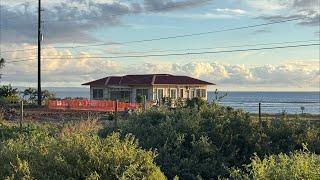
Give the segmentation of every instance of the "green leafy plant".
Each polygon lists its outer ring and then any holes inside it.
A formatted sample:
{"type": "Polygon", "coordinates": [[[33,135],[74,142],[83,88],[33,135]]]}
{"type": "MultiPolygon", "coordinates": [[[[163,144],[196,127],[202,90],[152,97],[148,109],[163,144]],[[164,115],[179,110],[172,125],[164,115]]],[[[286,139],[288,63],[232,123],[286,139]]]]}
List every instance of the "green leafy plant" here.
{"type": "Polygon", "coordinates": [[[56,133],[52,133],[43,128],[42,132],[24,133],[20,135],[13,134],[17,131],[8,127],[4,127],[0,128],[1,131],[6,133],[7,140],[3,141],[0,146],[0,160],[1,164],[0,173],[0,177],[8,179],[153,179],[157,180],[166,179],[159,167],[156,166],[153,160],[156,155],[153,151],[148,151],[141,149],[138,145],[137,141],[133,135],[127,135],[120,141],[120,133],[114,133],[103,140],[93,133],[97,128],[94,124],[87,122],[82,125],[70,124],[55,128],[56,133]]]}
{"type": "Polygon", "coordinates": [[[252,162],[248,165],[245,171],[240,170],[234,167],[230,172],[230,176],[235,179],[268,179],[272,180],[283,179],[291,180],[298,179],[320,179],[320,156],[307,150],[296,151],[292,153],[287,154],[281,153],[277,155],[273,155],[266,157],[262,159],[256,155],[250,159],[252,162]]]}

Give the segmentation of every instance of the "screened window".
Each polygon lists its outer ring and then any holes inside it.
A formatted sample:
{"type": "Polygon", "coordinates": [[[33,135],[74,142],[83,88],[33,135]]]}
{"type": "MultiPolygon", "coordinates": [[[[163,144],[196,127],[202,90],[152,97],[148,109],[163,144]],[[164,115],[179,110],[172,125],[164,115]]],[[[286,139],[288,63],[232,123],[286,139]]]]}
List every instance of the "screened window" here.
{"type": "Polygon", "coordinates": [[[93,89],[93,99],[103,99],[103,89],[93,89]]]}
{"type": "Polygon", "coordinates": [[[195,97],[195,91],[194,90],[190,90],[190,95],[189,93],[190,99],[191,99],[195,97]]]}
{"type": "Polygon", "coordinates": [[[164,90],[162,89],[157,89],[157,98],[160,99],[164,97],[164,90]]]}
{"type": "Polygon", "coordinates": [[[137,89],[136,92],[137,95],[145,96],[148,101],[149,98],[149,93],[148,89],[137,89]]]}
{"type": "Polygon", "coordinates": [[[204,89],[197,89],[196,92],[196,96],[198,97],[205,98],[206,96],[206,90],[204,89]]]}
{"type": "Polygon", "coordinates": [[[179,97],[182,98],[184,97],[184,89],[180,89],[179,97]]]}
{"type": "Polygon", "coordinates": [[[170,89],[170,98],[175,99],[177,99],[177,90],[175,89],[170,89]]]}

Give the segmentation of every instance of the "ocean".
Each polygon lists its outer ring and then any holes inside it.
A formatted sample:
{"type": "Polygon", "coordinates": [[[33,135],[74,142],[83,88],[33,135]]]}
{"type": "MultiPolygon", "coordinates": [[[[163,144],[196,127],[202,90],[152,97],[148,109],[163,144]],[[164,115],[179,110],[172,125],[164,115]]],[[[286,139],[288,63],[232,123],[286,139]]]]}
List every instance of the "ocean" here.
{"type": "MultiPolygon", "coordinates": [[[[258,113],[259,109],[259,103],[261,103],[261,109],[262,113],[279,113],[284,112],[292,114],[301,113],[301,107],[304,107],[304,113],[320,114],[320,92],[228,92],[227,96],[223,98],[219,104],[225,106],[229,106],[235,108],[239,108],[251,113],[258,113]]],[[[208,101],[212,102],[216,95],[212,92],[208,92],[208,101]]]]}
{"type": "MultiPolygon", "coordinates": [[[[234,108],[239,108],[251,113],[258,113],[258,104],[261,103],[262,109],[262,113],[281,113],[284,111],[291,114],[301,113],[301,107],[304,107],[304,113],[320,114],[320,92],[227,92],[227,96],[224,97],[219,103],[220,105],[233,107],[234,108]]],[[[89,98],[89,89],[85,88],[74,88],[76,89],[60,90],[53,91],[56,93],[56,97],[62,98],[67,97],[78,97],[89,98]]],[[[214,92],[208,92],[208,101],[211,102],[214,100],[215,96],[214,92]]],[[[222,92],[218,94],[225,94],[222,92]]]]}

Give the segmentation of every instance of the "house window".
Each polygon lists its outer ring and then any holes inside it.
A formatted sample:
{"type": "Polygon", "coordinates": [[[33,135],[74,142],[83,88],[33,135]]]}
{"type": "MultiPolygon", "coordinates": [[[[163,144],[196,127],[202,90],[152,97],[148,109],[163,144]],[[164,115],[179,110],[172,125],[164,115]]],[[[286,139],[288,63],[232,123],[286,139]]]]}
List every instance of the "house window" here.
{"type": "Polygon", "coordinates": [[[170,89],[170,98],[175,99],[177,99],[177,90],[175,89],[170,89]]]}
{"type": "Polygon", "coordinates": [[[148,101],[149,97],[149,93],[148,89],[136,89],[136,95],[139,96],[137,95],[145,96],[148,101]]]}
{"type": "Polygon", "coordinates": [[[103,99],[103,89],[93,89],[93,99],[103,99]]]}
{"type": "Polygon", "coordinates": [[[198,97],[205,98],[206,96],[206,90],[204,89],[197,89],[196,92],[196,96],[198,97]]]}
{"type": "Polygon", "coordinates": [[[111,91],[110,94],[110,100],[120,100],[122,102],[130,102],[131,100],[131,92],[129,91],[111,91]]]}
{"type": "Polygon", "coordinates": [[[157,89],[157,98],[160,99],[164,97],[164,89],[157,89]]]}
{"type": "Polygon", "coordinates": [[[189,97],[191,99],[195,97],[195,91],[193,90],[188,91],[190,92],[189,97]]]}
{"type": "Polygon", "coordinates": [[[179,97],[182,98],[184,97],[184,89],[180,89],[179,97]]]}
{"type": "Polygon", "coordinates": [[[206,98],[207,93],[205,89],[201,89],[201,97],[206,98]]]}

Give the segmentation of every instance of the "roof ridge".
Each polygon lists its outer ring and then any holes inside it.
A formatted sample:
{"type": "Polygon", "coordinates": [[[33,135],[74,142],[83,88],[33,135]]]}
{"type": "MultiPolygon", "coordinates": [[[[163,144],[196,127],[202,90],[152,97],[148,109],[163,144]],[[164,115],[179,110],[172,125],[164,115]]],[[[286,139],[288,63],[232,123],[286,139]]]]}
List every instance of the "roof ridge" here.
{"type": "Polygon", "coordinates": [[[152,81],[151,84],[154,85],[155,80],[157,76],[158,75],[153,75],[152,81]]]}
{"type": "Polygon", "coordinates": [[[111,78],[111,76],[109,76],[106,81],[105,84],[106,86],[108,84],[111,78]]]}

